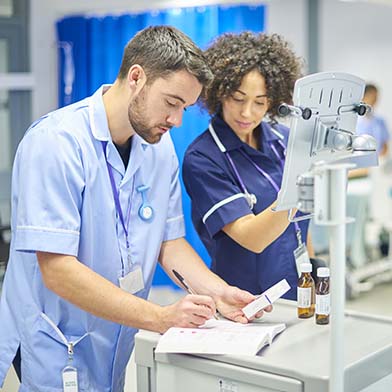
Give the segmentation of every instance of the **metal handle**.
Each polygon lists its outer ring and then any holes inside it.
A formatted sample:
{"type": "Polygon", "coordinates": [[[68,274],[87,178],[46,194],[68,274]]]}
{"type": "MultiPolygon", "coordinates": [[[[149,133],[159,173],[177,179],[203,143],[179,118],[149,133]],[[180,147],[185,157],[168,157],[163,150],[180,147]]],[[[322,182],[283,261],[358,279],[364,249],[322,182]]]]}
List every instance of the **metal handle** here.
{"type": "Polygon", "coordinates": [[[293,223],[305,220],[310,219],[314,216],[314,213],[309,214],[300,216],[296,218],[295,217],[293,218],[291,217],[292,213],[292,209],[290,209],[288,214],[288,218],[289,222],[293,223]]]}

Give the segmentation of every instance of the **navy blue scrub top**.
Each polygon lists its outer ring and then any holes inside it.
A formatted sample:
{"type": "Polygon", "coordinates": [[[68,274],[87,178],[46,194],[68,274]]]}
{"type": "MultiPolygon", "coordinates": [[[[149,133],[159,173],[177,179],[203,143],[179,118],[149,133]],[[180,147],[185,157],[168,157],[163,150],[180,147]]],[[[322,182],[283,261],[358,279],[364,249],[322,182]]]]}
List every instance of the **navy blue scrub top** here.
{"type": "MultiPolygon", "coordinates": [[[[223,227],[239,218],[252,213],[257,214],[263,211],[276,200],[277,194],[268,180],[241,154],[241,150],[254,162],[271,176],[280,187],[282,179],[282,165],[270,146],[272,142],[284,163],[284,150],[280,143],[276,131],[283,136],[282,144],[287,145],[288,135],[288,128],[279,124],[274,124],[275,133],[267,122],[261,122],[259,151],[240,140],[220,116],[215,116],[212,122],[215,132],[230,155],[249,193],[257,195],[257,202],[251,210],[245,198],[238,180],[224,153],[220,151],[208,130],[195,139],[188,148],[185,154],[183,166],[183,180],[192,203],[192,217],[193,223],[212,260],[211,269],[230,284],[249,291],[254,294],[259,294],[285,277],[292,288],[284,296],[284,298],[296,300],[297,294],[296,290],[298,277],[293,252],[298,245],[294,224],[290,224],[283,234],[259,254],[245,249],[222,231],[223,227]]],[[[302,241],[306,241],[308,221],[299,222],[302,235],[302,241]]]]}

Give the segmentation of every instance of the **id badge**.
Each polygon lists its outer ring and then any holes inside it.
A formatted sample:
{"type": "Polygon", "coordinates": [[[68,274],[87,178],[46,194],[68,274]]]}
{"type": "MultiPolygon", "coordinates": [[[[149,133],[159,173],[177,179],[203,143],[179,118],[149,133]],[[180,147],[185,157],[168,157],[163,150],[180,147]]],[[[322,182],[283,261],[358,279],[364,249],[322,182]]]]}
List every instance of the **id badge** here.
{"type": "Polygon", "coordinates": [[[143,278],[142,269],[138,266],[127,274],[126,276],[122,277],[119,278],[119,284],[122,289],[132,294],[134,294],[143,289],[144,289],[144,282],[143,278]]]}
{"type": "Polygon", "coordinates": [[[63,388],[63,392],[78,392],[78,390],[77,369],[71,366],[67,366],[63,369],[62,374],[63,388]]]}
{"type": "Polygon", "coordinates": [[[297,272],[299,277],[301,276],[301,272],[300,265],[304,263],[310,263],[310,259],[308,253],[305,243],[301,243],[294,251],[294,257],[295,259],[297,272]]]}

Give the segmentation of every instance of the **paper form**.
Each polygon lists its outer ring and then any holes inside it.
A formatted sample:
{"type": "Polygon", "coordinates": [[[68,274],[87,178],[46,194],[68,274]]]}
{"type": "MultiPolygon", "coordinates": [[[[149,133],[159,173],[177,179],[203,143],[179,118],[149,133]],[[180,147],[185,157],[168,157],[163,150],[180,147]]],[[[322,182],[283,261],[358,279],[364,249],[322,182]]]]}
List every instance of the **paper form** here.
{"type": "Polygon", "coordinates": [[[178,353],[209,354],[253,355],[256,355],[259,350],[266,344],[270,344],[274,336],[285,329],[285,324],[276,324],[257,322],[246,324],[242,324],[226,320],[217,320],[211,319],[206,322],[206,324],[199,328],[170,328],[160,339],[155,352],[178,353]]]}

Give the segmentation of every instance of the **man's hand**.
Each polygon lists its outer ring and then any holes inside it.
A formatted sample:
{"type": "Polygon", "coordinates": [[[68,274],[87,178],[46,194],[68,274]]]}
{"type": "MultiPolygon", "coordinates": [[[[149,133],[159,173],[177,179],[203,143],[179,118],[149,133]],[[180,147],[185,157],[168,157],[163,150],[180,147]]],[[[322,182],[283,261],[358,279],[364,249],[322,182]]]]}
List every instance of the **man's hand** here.
{"type": "Polygon", "coordinates": [[[216,311],[215,301],[211,297],[203,295],[187,295],[176,303],[162,308],[162,316],[161,321],[162,321],[159,332],[164,333],[171,327],[183,327],[194,328],[204,324],[209,319],[213,318],[216,311]]]}
{"type": "MultiPolygon", "coordinates": [[[[225,317],[231,320],[242,323],[248,323],[249,321],[243,313],[241,309],[254,300],[257,299],[257,296],[233,286],[227,286],[223,291],[221,296],[215,298],[217,308],[220,313],[225,317]]],[[[264,312],[262,311],[256,314],[254,318],[261,318],[264,312]]],[[[273,309],[271,305],[263,310],[269,312],[273,309]]]]}

